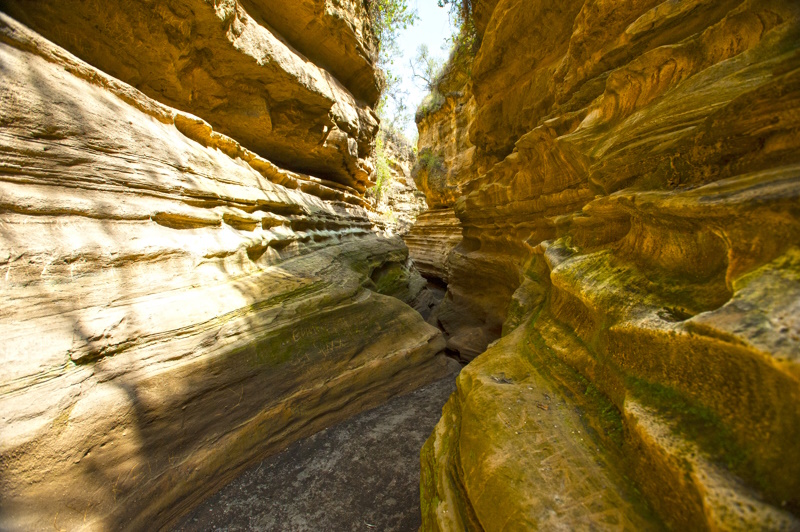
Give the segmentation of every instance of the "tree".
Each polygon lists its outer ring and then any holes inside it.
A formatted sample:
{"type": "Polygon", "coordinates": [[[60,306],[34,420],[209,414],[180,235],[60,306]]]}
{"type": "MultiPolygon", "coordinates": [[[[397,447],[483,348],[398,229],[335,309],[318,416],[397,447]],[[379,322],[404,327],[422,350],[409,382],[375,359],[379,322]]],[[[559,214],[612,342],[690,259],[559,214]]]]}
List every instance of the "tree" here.
{"type": "Polygon", "coordinates": [[[393,131],[401,129],[402,125],[409,120],[410,113],[406,104],[408,93],[403,90],[400,78],[392,72],[392,66],[399,52],[397,41],[400,31],[414,24],[418,18],[416,11],[409,8],[406,0],[365,0],[373,26],[373,30],[378,40],[378,68],[383,72],[384,84],[381,99],[376,111],[381,120],[381,129],[393,131]]]}
{"type": "Polygon", "coordinates": [[[437,0],[438,6],[441,7],[449,7],[451,15],[455,17],[459,27],[463,26],[465,23],[469,23],[474,8],[475,0],[437,0]]]}
{"type": "Polygon", "coordinates": [[[413,25],[418,18],[416,11],[409,9],[406,0],[365,0],[368,11],[378,43],[379,58],[378,63],[379,68],[386,70],[397,54],[397,40],[399,31],[413,25]]]}
{"type": "Polygon", "coordinates": [[[427,45],[423,44],[419,46],[415,59],[410,62],[413,78],[420,88],[425,89],[429,92],[433,92],[435,89],[443,68],[444,64],[443,60],[432,55],[427,45]]]}

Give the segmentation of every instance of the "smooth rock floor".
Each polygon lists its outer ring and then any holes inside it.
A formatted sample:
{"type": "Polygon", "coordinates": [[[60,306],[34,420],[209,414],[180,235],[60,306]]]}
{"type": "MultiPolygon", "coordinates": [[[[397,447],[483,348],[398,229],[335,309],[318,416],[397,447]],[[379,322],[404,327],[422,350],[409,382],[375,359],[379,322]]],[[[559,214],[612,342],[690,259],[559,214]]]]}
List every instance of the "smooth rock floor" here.
{"type": "Polygon", "coordinates": [[[175,530],[182,531],[273,531],[290,532],[313,531],[353,531],[372,530],[388,532],[416,531],[421,523],[419,500],[420,449],[440,418],[442,408],[455,386],[455,372],[447,377],[320,432],[295,444],[249,469],[190,513],[175,530]]]}

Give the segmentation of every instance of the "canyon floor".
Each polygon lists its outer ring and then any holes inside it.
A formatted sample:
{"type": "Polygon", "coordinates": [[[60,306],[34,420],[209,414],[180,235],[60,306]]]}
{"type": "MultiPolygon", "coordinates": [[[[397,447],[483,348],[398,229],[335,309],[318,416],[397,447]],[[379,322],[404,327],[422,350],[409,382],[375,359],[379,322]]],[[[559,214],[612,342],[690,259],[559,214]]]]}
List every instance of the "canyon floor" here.
{"type": "Polygon", "coordinates": [[[253,466],[190,513],[175,530],[192,531],[224,530],[229,531],[260,530],[264,531],[369,530],[404,532],[418,529],[421,523],[419,493],[419,451],[441,416],[442,408],[455,387],[456,370],[447,377],[367,411],[301,441],[253,466]]]}

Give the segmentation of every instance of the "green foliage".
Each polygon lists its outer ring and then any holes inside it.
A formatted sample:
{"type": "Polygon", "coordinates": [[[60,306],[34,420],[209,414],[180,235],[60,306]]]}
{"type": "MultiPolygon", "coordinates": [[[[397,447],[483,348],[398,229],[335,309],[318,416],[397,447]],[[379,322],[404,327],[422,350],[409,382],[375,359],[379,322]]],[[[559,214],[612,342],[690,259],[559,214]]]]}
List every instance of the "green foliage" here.
{"type": "Polygon", "coordinates": [[[460,26],[463,26],[466,22],[471,20],[475,2],[477,0],[437,0],[439,7],[448,7],[452,17],[453,15],[460,26]]]}
{"type": "Polygon", "coordinates": [[[472,12],[474,5],[474,0],[438,0],[439,7],[449,7],[451,15],[456,20],[457,32],[449,39],[450,47],[449,59],[443,64],[437,64],[426,50],[420,50],[415,61],[416,68],[414,70],[415,77],[424,81],[430,92],[417,109],[415,119],[417,123],[443,106],[448,96],[458,96],[471,76],[471,65],[480,45],[480,41],[473,21],[472,12]]]}
{"type": "Polygon", "coordinates": [[[433,152],[430,148],[425,148],[419,153],[418,160],[418,164],[420,168],[423,168],[429,172],[444,172],[445,170],[443,159],[435,154],[433,152]]]}
{"type": "Polygon", "coordinates": [[[377,115],[380,119],[380,125],[381,131],[393,135],[397,133],[402,136],[399,132],[409,119],[409,110],[406,102],[408,98],[408,92],[402,89],[400,78],[389,71],[384,72],[385,83],[382,95],[376,110],[377,115]]]}
{"type": "Polygon", "coordinates": [[[427,182],[429,187],[440,189],[446,187],[446,182],[447,172],[442,157],[434,154],[430,148],[426,148],[418,153],[417,161],[412,171],[415,181],[421,172],[427,173],[427,182]]]}
{"type": "Polygon", "coordinates": [[[410,65],[414,81],[420,84],[421,88],[426,89],[430,92],[434,90],[437,84],[444,66],[444,61],[431,54],[429,47],[425,44],[421,44],[418,49],[416,57],[410,63],[410,65]]]}
{"type": "Polygon", "coordinates": [[[397,114],[390,117],[385,116],[385,110],[379,106],[378,114],[381,120],[378,136],[383,142],[384,147],[391,145],[393,150],[403,157],[410,159],[414,159],[414,152],[412,143],[405,135],[400,127],[401,121],[397,114]]]}
{"type": "Polygon", "coordinates": [[[376,201],[380,201],[392,178],[391,171],[385,149],[384,140],[381,136],[379,136],[376,143],[376,184],[369,190],[374,194],[376,201]]]}
{"type": "Polygon", "coordinates": [[[473,14],[477,0],[438,0],[439,7],[448,7],[450,14],[458,29],[456,33],[451,39],[451,58],[449,63],[453,63],[453,56],[460,56],[473,57],[477,51],[480,44],[474,22],[473,14]]]}
{"type": "Polygon", "coordinates": [[[416,123],[420,122],[427,116],[437,111],[442,108],[446,101],[445,96],[441,94],[437,88],[433,88],[433,90],[428,94],[424,98],[417,109],[415,116],[416,123]]]}
{"type": "Polygon", "coordinates": [[[408,93],[402,89],[400,78],[392,72],[392,66],[399,52],[397,41],[400,31],[414,24],[418,17],[416,12],[408,7],[407,0],[364,0],[378,41],[378,68],[382,71],[384,79],[384,86],[380,102],[376,111],[381,120],[382,128],[388,122],[388,130],[401,129],[403,124],[408,122],[410,114],[406,104],[408,93]],[[389,111],[388,101],[392,102],[393,112],[389,111]]]}
{"type": "Polygon", "coordinates": [[[373,30],[378,40],[379,52],[379,66],[383,68],[390,63],[397,50],[397,40],[399,31],[413,24],[418,18],[416,12],[408,7],[406,0],[365,0],[369,15],[373,25],[373,30]]]}
{"type": "Polygon", "coordinates": [[[445,66],[440,73],[438,86],[441,91],[449,92],[448,85],[460,85],[464,81],[459,78],[459,74],[467,78],[471,77],[471,68],[472,62],[480,46],[480,40],[472,19],[468,18],[461,23],[458,33],[453,36],[450,40],[450,54],[445,66]]]}

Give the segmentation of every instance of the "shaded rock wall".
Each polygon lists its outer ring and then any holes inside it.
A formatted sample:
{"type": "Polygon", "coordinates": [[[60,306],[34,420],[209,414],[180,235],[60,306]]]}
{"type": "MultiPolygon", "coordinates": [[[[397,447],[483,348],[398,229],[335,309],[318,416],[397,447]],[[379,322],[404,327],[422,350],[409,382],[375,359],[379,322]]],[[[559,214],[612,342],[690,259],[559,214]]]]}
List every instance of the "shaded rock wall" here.
{"type": "MultiPolygon", "coordinates": [[[[194,2],[191,11],[178,1],[150,6],[121,2],[3,2],[2,8],[23,17],[92,62],[109,64],[119,77],[112,77],[0,12],[0,263],[2,267],[0,418],[0,528],[5,530],[72,529],[154,529],[168,524],[250,462],[356,412],[446,372],[441,334],[401,301],[415,298],[424,282],[408,264],[403,242],[373,229],[361,178],[330,180],[286,170],[265,157],[277,143],[290,144],[334,177],[345,162],[363,163],[357,149],[350,156],[310,135],[325,123],[346,142],[369,146],[374,128],[369,107],[357,102],[333,76],[289,49],[279,36],[245,16],[241,4],[194,2]],[[257,92],[273,99],[267,116],[248,103],[257,92]],[[284,120],[276,141],[252,128],[284,120]],[[284,115],[271,113],[277,101],[296,108],[284,115]],[[351,130],[337,129],[336,119],[352,117],[351,130]],[[184,59],[196,67],[181,70],[184,59]],[[215,74],[219,85],[202,77],[215,74]]],[[[345,81],[369,93],[356,76],[345,81]]],[[[356,17],[352,27],[365,28],[356,17]]]]}
{"type": "Polygon", "coordinates": [[[427,210],[418,215],[415,223],[408,234],[404,235],[403,238],[418,270],[427,277],[442,280],[445,284],[448,280],[447,261],[450,252],[461,240],[461,229],[459,221],[451,208],[427,210]]]}
{"type": "MultiPolygon", "coordinates": [[[[440,313],[450,346],[469,356],[504,335],[465,369],[442,420],[423,451],[423,528],[452,530],[548,527],[564,523],[574,528],[653,527],[701,530],[794,529],[798,527],[800,403],[798,246],[800,242],[800,122],[800,7],[789,1],[682,2],[577,0],[556,4],[531,0],[499,0],[488,19],[484,12],[476,22],[482,41],[471,67],[470,93],[476,107],[464,116],[435,117],[429,129],[468,121],[472,165],[478,172],[463,185],[455,207],[464,238],[447,259],[448,293],[440,313]]],[[[420,150],[447,151],[435,135],[430,146],[420,143],[420,150]]]]}
{"type": "Polygon", "coordinates": [[[375,107],[379,99],[382,82],[379,71],[374,66],[377,55],[377,42],[372,31],[371,22],[365,13],[364,2],[357,0],[306,0],[294,2],[265,2],[257,0],[244,0],[240,2],[250,14],[264,25],[275,29],[280,37],[315,64],[328,71],[348,89],[357,99],[375,107]]]}

